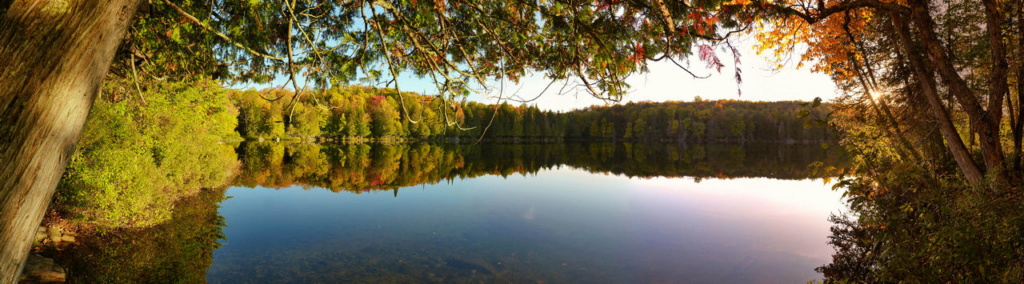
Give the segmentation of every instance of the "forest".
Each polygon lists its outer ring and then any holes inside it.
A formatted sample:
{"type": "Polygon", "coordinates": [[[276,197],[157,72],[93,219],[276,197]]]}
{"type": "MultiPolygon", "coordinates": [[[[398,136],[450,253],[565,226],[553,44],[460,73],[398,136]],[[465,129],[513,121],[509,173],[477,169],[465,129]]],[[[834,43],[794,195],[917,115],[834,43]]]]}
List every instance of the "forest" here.
{"type": "Polygon", "coordinates": [[[239,165],[223,137],[256,140],[301,139],[390,141],[479,136],[500,142],[534,139],[561,141],[579,139],[636,142],[652,141],[807,142],[806,148],[840,148],[853,157],[847,166],[823,168],[838,180],[834,189],[843,191],[851,214],[833,216],[833,261],[819,268],[828,282],[1024,282],[1024,204],[1021,199],[1024,166],[1024,0],[877,0],[595,1],[140,1],[136,0],[72,1],[15,0],[0,2],[0,136],[0,256],[0,282],[13,282],[32,244],[30,234],[40,225],[49,205],[105,226],[153,225],[170,218],[169,203],[197,188],[223,183],[239,165]],[[532,74],[565,84],[574,92],[614,103],[629,95],[629,76],[648,73],[653,62],[670,63],[696,79],[705,71],[743,83],[745,66],[734,44],[740,35],[754,38],[756,53],[781,68],[794,65],[830,76],[841,94],[825,104],[723,102],[639,103],[552,114],[527,105],[461,103],[471,93],[489,93],[532,74]],[[434,83],[436,95],[419,96],[401,91],[402,77],[410,74],[434,83]],[[296,92],[226,91],[221,87],[249,83],[268,84],[279,79],[296,92]]]}
{"type": "Polygon", "coordinates": [[[238,109],[238,133],[250,139],[295,139],[334,141],[371,138],[378,140],[460,138],[471,142],[481,138],[499,141],[656,141],[821,143],[834,140],[835,133],[809,117],[826,117],[829,105],[807,102],[755,102],[732,100],[681,102],[648,102],[595,106],[562,113],[541,110],[535,105],[511,105],[506,101],[497,106],[470,101],[451,108],[443,105],[450,103],[427,96],[406,92],[399,96],[395,90],[356,86],[326,90],[321,94],[307,94],[293,105],[281,100],[271,101],[263,98],[288,97],[293,94],[282,90],[244,91],[231,91],[232,102],[238,109]]]}
{"type": "MultiPolygon", "coordinates": [[[[290,121],[284,110],[255,94],[219,88],[213,81],[195,85],[172,83],[154,85],[141,95],[131,93],[129,84],[107,84],[91,113],[81,141],[59,185],[53,206],[55,213],[84,226],[102,228],[149,227],[169,220],[176,200],[193,195],[201,189],[233,184],[278,187],[295,185],[324,187],[336,191],[388,190],[425,183],[490,174],[530,174],[542,169],[565,165],[596,172],[648,178],[657,176],[705,178],[766,177],[785,179],[821,178],[829,173],[808,167],[818,161],[837,168],[842,165],[840,155],[814,144],[794,148],[785,146],[789,142],[828,142],[825,130],[818,128],[805,129],[797,115],[810,105],[794,102],[769,103],[731,102],[659,103],[596,107],[565,113],[543,112],[534,107],[512,107],[503,103],[488,133],[522,133],[508,140],[525,140],[521,143],[455,143],[435,137],[463,137],[470,142],[477,140],[487,120],[456,116],[466,127],[476,124],[470,131],[451,130],[446,136],[442,119],[431,113],[428,97],[404,94],[407,108],[423,116],[416,125],[399,116],[391,96],[381,98],[376,106],[368,88],[352,87],[330,99],[343,107],[326,111],[312,105],[298,104],[290,121]],[[702,126],[766,125],[770,131],[736,131],[737,136],[718,136],[737,143],[720,144],[688,143],[710,141],[699,139],[685,140],[688,131],[657,131],[666,124],[650,123],[650,134],[634,131],[613,137],[585,135],[593,126],[582,123],[598,115],[609,132],[618,124],[630,129],[637,121],[685,121],[682,125],[702,125],[697,138],[728,131],[702,126]],[[583,143],[572,147],[559,143],[548,146],[526,143],[532,137],[553,138],[555,142],[583,143]],[[729,124],[717,120],[744,114],[765,119],[729,124]],[[786,136],[781,127],[798,128],[792,136],[786,136]],[[706,104],[721,106],[691,113],[706,104]],[[348,138],[314,143],[335,136],[348,138]],[[578,137],[567,134],[567,129],[576,129],[578,137]],[[425,135],[433,128],[439,129],[436,135],[425,135]],[[782,158],[794,156],[806,158],[791,160],[782,158]]],[[[467,106],[490,118],[495,107],[471,102],[467,106]]]]}

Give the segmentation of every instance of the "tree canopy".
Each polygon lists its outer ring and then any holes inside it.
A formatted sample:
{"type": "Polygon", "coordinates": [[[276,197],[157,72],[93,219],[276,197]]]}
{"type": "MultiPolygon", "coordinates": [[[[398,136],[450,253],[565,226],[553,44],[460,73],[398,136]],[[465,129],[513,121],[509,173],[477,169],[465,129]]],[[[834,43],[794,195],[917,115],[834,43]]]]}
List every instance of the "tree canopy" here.
{"type": "MultiPolygon", "coordinates": [[[[550,80],[571,80],[573,87],[602,99],[620,100],[628,88],[624,78],[631,74],[647,71],[647,61],[680,61],[693,52],[692,47],[699,46],[700,59],[720,71],[725,65],[716,52],[718,47],[735,51],[722,34],[743,30],[753,23],[753,14],[741,5],[727,5],[721,1],[702,1],[691,3],[672,1],[425,1],[407,0],[403,1],[184,1],[177,4],[167,1],[144,4],[118,56],[116,73],[130,75],[134,66],[141,77],[187,79],[202,75],[228,79],[232,82],[269,82],[276,78],[288,78],[290,88],[322,90],[358,82],[402,89],[397,78],[404,73],[432,79],[441,99],[458,99],[472,91],[485,92],[500,88],[494,82],[505,80],[517,81],[528,74],[542,74],[550,80]]],[[[326,101],[322,107],[332,107],[326,101]]]]}

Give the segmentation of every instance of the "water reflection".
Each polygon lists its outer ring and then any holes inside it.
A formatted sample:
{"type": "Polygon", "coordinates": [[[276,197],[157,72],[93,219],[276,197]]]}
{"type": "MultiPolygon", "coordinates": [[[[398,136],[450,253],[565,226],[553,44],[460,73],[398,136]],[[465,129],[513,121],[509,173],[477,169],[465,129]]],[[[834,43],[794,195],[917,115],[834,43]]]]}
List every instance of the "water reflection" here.
{"type": "Polygon", "coordinates": [[[176,202],[175,209],[171,221],[148,228],[137,230],[117,229],[87,236],[74,246],[66,250],[58,251],[44,251],[45,255],[51,256],[66,269],[69,283],[145,283],[150,282],[181,283],[201,283],[205,281],[206,271],[213,261],[213,251],[221,247],[220,241],[226,238],[223,233],[224,219],[218,212],[218,203],[224,199],[225,188],[205,190],[196,195],[176,202]]]}
{"type": "Polygon", "coordinates": [[[835,163],[841,159],[826,152],[790,146],[755,145],[741,146],[620,144],[558,145],[485,145],[481,147],[450,145],[350,145],[340,146],[261,144],[242,144],[237,151],[243,163],[236,182],[226,193],[211,191],[179,206],[173,222],[137,232],[115,232],[64,252],[59,261],[70,264],[71,278],[86,282],[131,282],[135,279],[207,280],[214,283],[259,282],[463,282],[557,283],[684,282],[804,282],[818,278],[813,268],[829,261],[827,213],[841,208],[838,195],[819,181],[797,179],[816,177],[806,166],[815,161],[835,163]],[[126,270],[111,269],[125,264],[117,259],[130,261],[126,270]]]}
{"type": "Polygon", "coordinates": [[[363,191],[387,189],[486,175],[534,174],[541,170],[565,166],[583,169],[592,173],[613,174],[631,177],[689,177],[698,179],[713,178],[761,177],[777,179],[802,179],[823,177],[809,166],[815,162],[838,166],[842,163],[842,155],[813,145],[753,144],[696,144],[692,145],[623,143],[505,145],[507,144],[487,144],[478,146],[421,144],[375,145],[359,144],[336,146],[325,146],[314,144],[246,143],[237,148],[244,167],[235,185],[241,186],[288,187],[293,185],[322,187],[335,191],[363,191]]]}
{"type": "Polygon", "coordinates": [[[637,180],[619,176],[595,176],[578,170],[558,169],[527,176],[490,176],[404,189],[398,199],[387,193],[353,195],[300,189],[230,188],[221,212],[228,221],[225,231],[230,241],[215,253],[208,280],[215,283],[257,281],[310,282],[525,282],[632,283],[655,282],[804,282],[818,278],[812,268],[827,262],[830,252],[824,241],[828,235],[827,207],[840,208],[839,196],[820,183],[763,179],[745,179],[696,183],[686,179],[637,180]]]}

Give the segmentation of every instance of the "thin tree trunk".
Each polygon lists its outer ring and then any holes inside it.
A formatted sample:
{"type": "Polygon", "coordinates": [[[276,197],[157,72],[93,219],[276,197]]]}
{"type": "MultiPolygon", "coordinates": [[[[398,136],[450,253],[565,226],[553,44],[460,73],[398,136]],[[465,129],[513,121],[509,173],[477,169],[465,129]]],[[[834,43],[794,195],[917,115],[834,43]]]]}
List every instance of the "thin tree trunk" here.
{"type": "Polygon", "coordinates": [[[0,130],[0,232],[0,283],[12,283],[16,281],[47,206],[77,142],[88,113],[126,30],[138,6],[138,0],[71,0],[65,1],[19,0],[13,2],[0,20],[0,130]]]}
{"type": "Polygon", "coordinates": [[[1016,112],[1011,111],[1008,115],[1012,117],[1016,116],[1011,127],[1014,144],[1013,155],[1013,162],[1014,170],[1017,175],[1023,175],[1022,170],[1024,170],[1021,159],[1022,151],[1024,147],[1024,122],[1024,92],[1024,0],[1017,1],[1017,51],[1016,58],[1017,62],[1016,78],[1017,86],[1016,95],[1017,107],[1016,112]]]}
{"type": "Polygon", "coordinates": [[[897,32],[899,42],[907,55],[908,60],[925,97],[939,126],[942,135],[946,141],[946,145],[964,176],[971,184],[976,184],[984,180],[984,175],[968,151],[950,118],[945,106],[940,99],[932,71],[927,69],[924,60],[912,45],[909,26],[901,20],[901,16],[893,13],[890,17],[897,32]]]}
{"type": "Polygon", "coordinates": [[[868,97],[872,108],[883,122],[882,124],[889,124],[889,127],[884,127],[889,136],[893,138],[902,147],[903,151],[898,151],[905,157],[909,155],[915,164],[923,161],[922,154],[905,138],[897,120],[884,100],[880,98],[876,99],[872,93],[874,91],[871,86],[875,84],[873,70],[868,59],[868,55],[861,46],[859,42],[854,36],[849,27],[850,14],[846,12],[843,27],[845,34],[851,42],[863,56],[865,60],[864,68],[862,68],[858,58],[855,54],[850,54],[851,61],[854,69],[854,75],[860,83],[865,93],[868,97]],[[870,84],[866,79],[871,78],[870,84]]]}
{"type": "Polygon", "coordinates": [[[986,29],[989,40],[991,66],[990,66],[987,115],[988,121],[986,126],[990,128],[988,133],[994,133],[995,137],[988,143],[995,143],[995,148],[987,153],[983,150],[985,157],[986,166],[990,168],[994,167],[1011,182],[1015,182],[1018,177],[1009,170],[1002,148],[1001,139],[1001,128],[1004,98],[1009,90],[1008,74],[1009,70],[1005,43],[1003,37],[1003,18],[999,3],[995,0],[983,0],[986,17],[986,29]]]}

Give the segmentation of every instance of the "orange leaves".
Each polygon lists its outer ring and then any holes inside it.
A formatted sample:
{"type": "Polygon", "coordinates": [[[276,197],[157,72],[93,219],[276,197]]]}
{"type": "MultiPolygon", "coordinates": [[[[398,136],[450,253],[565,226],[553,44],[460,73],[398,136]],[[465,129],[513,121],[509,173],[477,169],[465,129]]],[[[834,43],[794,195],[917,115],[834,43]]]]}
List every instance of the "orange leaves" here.
{"type": "Polygon", "coordinates": [[[713,30],[719,19],[717,15],[704,13],[705,12],[692,12],[687,15],[687,19],[689,19],[692,27],[693,27],[699,32],[714,32],[713,30]]]}
{"type": "Polygon", "coordinates": [[[404,53],[402,50],[402,49],[395,47],[397,48],[392,48],[391,55],[394,58],[399,61],[401,61],[404,57],[404,53]]]}
{"type": "Polygon", "coordinates": [[[851,80],[851,70],[847,70],[851,65],[846,63],[859,58],[851,58],[851,55],[857,54],[855,47],[844,30],[844,26],[848,27],[853,36],[859,38],[871,37],[867,28],[873,17],[869,9],[849,11],[850,18],[848,20],[846,14],[837,14],[821,20],[812,25],[807,25],[805,21],[795,16],[775,19],[760,25],[755,35],[758,42],[754,47],[759,55],[770,51],[777,68],[781,68],[783,62],[787,61],[793,54],[794,47],[806,46],[806,48],[800,56],[797,68],[809,63],[812,71],[825,73],[839,80],[851,80]]]}
{"type": "Polygon", "coordinates": [[[446,4],[444,0],[435,0],[434,3],[434,8],[438,15],[442,15],[442,16],[446,15],[446,4]]]}

